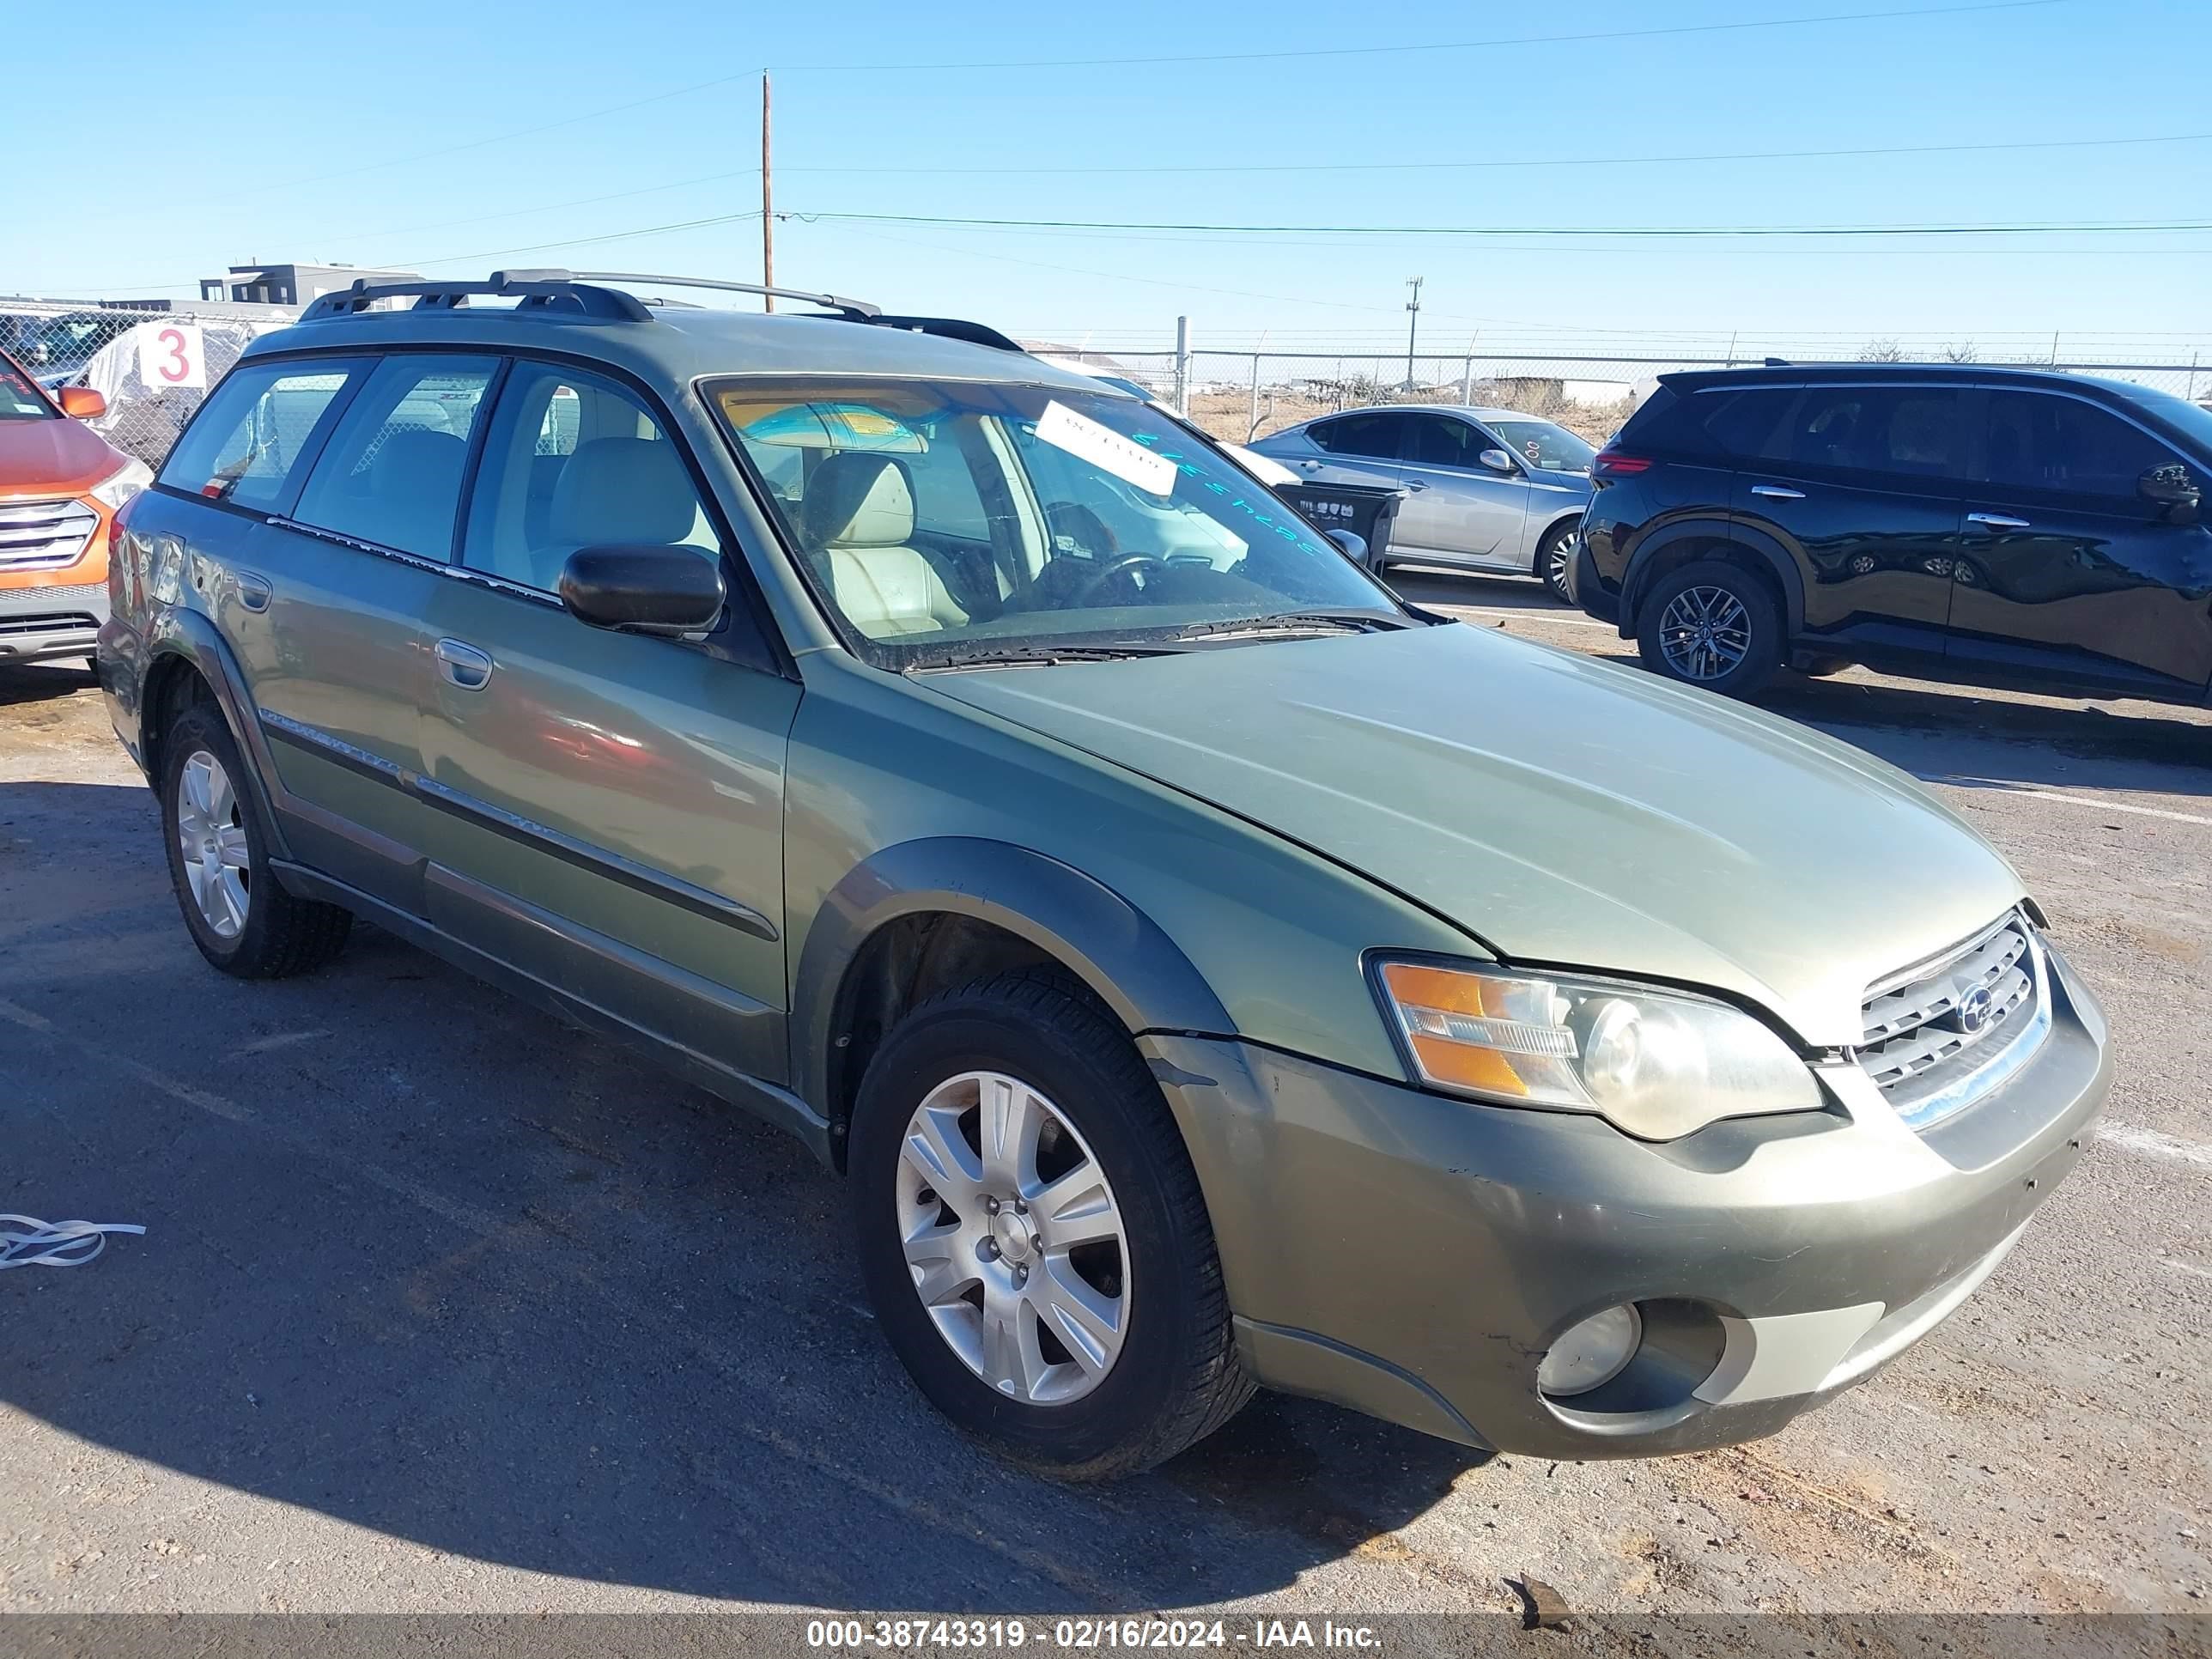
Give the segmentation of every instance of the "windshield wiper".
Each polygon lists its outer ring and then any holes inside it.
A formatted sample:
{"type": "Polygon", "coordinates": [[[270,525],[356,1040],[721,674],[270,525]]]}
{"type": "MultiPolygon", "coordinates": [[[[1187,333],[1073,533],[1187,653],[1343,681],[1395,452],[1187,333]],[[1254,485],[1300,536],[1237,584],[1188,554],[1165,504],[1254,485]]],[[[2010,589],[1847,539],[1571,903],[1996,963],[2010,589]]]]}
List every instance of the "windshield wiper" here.
{"type": "Polygon", "coordinates": [[[900,672],[906,673],[942,672],[1005,665],[1040,665],[1116,660],[1179,653],[1184,648],[1173,643],[1130,643],[1097,646],[1031,646],[969,650],[947,649],[915,657],[902,665],[900,672]]]}
{"type": "Polygon", "coordinates": [[[1413,624],[1396,616],[1363,611],[1315,611],[1193,623],[1177,631],[1174,637],[1181,640],[1269,634],[1358,633],[1401,629],[1413,624]]]}

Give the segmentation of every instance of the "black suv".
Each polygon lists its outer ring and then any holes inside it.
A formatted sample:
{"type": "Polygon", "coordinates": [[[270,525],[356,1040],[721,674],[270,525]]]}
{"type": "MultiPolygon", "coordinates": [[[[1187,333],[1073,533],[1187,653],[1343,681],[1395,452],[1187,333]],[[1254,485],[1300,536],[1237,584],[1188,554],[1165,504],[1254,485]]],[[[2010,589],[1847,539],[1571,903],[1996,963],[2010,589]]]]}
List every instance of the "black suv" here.
{"type": "Polygon", "coordinates": [[[2212,678],[2212,533],[2199,519],[2200,495],[2212,473],[2212,414],[2183,399],[2129,384],[2054,373],[1960,365],[1770,365],[1762,368],[1668,374],[1598,459],[1571,591],[1583,609],[1634,639],[1652,671],[1734,696],[1752,693],[1784,665],[1820,675],[1857,661],[1939,678],[2199,702],[2212,678]]]}

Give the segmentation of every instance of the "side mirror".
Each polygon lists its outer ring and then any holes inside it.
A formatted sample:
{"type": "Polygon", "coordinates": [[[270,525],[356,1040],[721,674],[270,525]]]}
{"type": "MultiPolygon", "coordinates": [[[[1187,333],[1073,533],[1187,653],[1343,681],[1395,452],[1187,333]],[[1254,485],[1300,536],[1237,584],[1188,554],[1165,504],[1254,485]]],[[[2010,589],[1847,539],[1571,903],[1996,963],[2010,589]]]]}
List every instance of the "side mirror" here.
{"type": "Polygon", "coordinates": [[[2168,521],[2186,524],[2196,522],[2201,501],[2200,491],[2184,464],[2172,463],[2146,470],[2138,479],[2138,494],[2145,500],[2160,507],[2168,521]]]}
{"type": "Polygon", "coordinates": [[[1510,454],[1503,448],[1487,447],[1480,452],[1476,459],[1480,465],[1496,472],[1510,474],[1517,469],[1510,454]]]}
{"type": "Polygon", "coordinates": [[[1325,537],[1354,563],[1364,567],[1367,563],[1368,544],[1364,538],[1354,532],[1340,528],[1325,531],[1325,537]]]}
{"type": "Polygon", "coordinates": [[[700,549],[687,546],[617,545],[584,547],[570,556],[563,567],[557,591],[566,608],[580,620],[595,627],[670,635],[702,632],[711,629],[720,616],[727,595],[719,558],[700,549]]]}
{"type": "Polygon", "coordinates": [[[92,387],[74,386],[63,387],[58,392],[58,403],[64,416],[78,419],[92,419],[104,415],[108,408],[104,395],[92,387]]]}

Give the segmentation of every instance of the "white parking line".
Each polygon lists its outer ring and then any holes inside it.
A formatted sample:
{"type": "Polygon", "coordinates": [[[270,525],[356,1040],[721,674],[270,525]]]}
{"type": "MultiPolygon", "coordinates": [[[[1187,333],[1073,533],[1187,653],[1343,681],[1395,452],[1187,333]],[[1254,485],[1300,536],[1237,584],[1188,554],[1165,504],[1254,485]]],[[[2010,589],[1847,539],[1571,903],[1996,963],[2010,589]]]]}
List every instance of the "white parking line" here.
{"type": "Polygon", "coordinates": [[[2185,1140],[2163,1133],[2109,1120],[2098,1127],[2099,1138],[2130,1152],[2212,1169],[2212,1146],[2185,1140]]]}
{"type": "Polygon", "coordinates": [[[2114,811],[2212,827],[2212,817],[2133,805],[2098,797],[2078,795],[2004,782],[2001,781],[1942,775],[1917,775],[1923,782],[1968,789],[1988,790],[2039,799],[2101,811],[2114,811]]]}

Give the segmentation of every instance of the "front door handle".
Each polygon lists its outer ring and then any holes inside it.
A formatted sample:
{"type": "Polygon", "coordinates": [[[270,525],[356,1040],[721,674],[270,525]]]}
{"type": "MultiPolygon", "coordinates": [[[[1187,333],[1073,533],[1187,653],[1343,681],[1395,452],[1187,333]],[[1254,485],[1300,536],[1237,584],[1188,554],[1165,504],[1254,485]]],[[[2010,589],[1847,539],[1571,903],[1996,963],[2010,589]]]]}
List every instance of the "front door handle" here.
{"type": "Polygon", "coordinates": [[[1997,514],[1975,512],[1966,514],[1968,522],[1996,530],[2018,530],[2030,527],[2030,521],[2021,518],[1997,514]]]}
{"type": "Polygon", "coordinates": [[[433,649],[445,679],[459,689],[472,690],[483,689],[489,682],[495,665],[490,655],[463,641],[446,637],[438,641],[433,649]]]}
{"type": "Polygon", "coordinates": [[[1755,495],[1780,500],[1803,500],[1806,492],[1784,485],[1760,483],[1751,486],[1751,493],[1755,495]]]}
{"type": "Polygon", "coordinates": [[[1401,479],[1402,487],[1412,492],[1419,492],[1430,487],[1425,481],[1418,479],[1401,479]]]}

